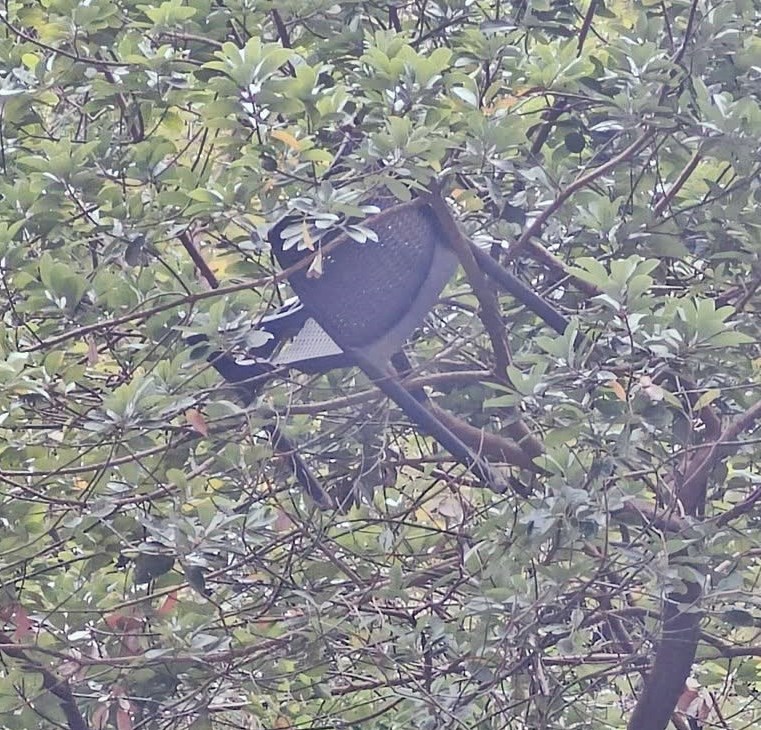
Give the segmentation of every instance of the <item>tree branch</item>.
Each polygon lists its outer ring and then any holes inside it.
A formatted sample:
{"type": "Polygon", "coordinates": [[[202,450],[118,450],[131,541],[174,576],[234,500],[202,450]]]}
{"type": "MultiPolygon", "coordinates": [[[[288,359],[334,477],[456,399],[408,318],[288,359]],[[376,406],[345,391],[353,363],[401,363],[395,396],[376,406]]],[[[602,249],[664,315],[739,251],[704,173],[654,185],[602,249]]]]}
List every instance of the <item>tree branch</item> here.
{"type": "Polygon", "coordinates": [[[0,632],[0,654],[4,653],[8,656],[19,661],[26,670],[40,674],[43,681],[43,687],[56,697],[65,716],[67,724],[70,730],[90,730],[89,726],[79,709],[67,681],[57,676],[50,670],[28,657],[25,651],[17,647],[7,634],[0,632]]]}

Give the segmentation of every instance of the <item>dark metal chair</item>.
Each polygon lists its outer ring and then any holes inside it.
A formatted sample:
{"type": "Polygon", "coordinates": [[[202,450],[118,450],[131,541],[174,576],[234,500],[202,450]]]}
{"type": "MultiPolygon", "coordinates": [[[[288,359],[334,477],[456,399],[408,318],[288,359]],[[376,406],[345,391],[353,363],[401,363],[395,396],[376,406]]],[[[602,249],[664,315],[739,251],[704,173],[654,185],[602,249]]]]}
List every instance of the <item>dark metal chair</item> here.
{"type": "MultiPolygon", "coordinates": [[[[358,243],[340,229],[326,234],[319,243],[322,260],[319,275],[307,268],[307,260],[317,255],[311,250],[300,249],[286,234],[294,230],[298,238],[301,227],[293,216],[284,218],[268,234],[275,258],[284,269],[297,267],[288,278],[298,297],[260,321],[256,329],[271,335],[268,341],[248,353],[248,359],[241,361],[219,351],[208,356],[211,363],[226,380],[240,384],[252,395],[262,382],[278,370],[292,368],[307,372],[324,372],[333,368],[355,365],[361,368],[387,396],[394,400],[412,421],[433,437],[460,462],[469,467],[480,481],[499,492],[506,490],[505,482],[475,450],[466,444],[460,434],[474,429],[432,406],[421,389],[411,393],[401,383],[398,372],[409,366],[400,349],[436,303],[439,295],[456,270],[458,259],[434,210],[420,199],[408,203],[382,204],[380,211],[362,221],[378,240],[358,243]]],[[[479,266],[498,285],[527,305],[559,332],[564,331],[568,323],[564,317],[477,246],[469,244],[479,266]]],[[[504,452],[504,460],[530,469],[537,450],[517,444],[504,452]]]]}

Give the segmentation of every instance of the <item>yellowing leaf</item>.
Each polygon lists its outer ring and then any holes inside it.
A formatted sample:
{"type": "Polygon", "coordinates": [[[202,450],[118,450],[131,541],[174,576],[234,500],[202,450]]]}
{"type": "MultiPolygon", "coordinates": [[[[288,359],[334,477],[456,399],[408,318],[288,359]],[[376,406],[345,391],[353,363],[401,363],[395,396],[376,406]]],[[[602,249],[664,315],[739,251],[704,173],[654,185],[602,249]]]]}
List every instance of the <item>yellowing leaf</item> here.
{"type": "Polygon", "coordinates": [[[235,262],[232,256],[219,255],[221,256],[211,256],[208,262],[209,268],[220,278],[226,278],[228,268],[235,262]]]}
{"type": "Polygon", "coordinates": [[[185,414],[187,423],[197,432],[204,436],[208,436],[208,428],[202,415],[200,412],[194,409],[189,409],[185,414]]]}
{"type": "Polygon", "coordinates": [[[484,114],[488,116],[492,115],[499,111],[511,108],[518,102],[518,98],[514,96],[506,96],[504,97],[500,97],[496,99],[490,104],[484,108],[484,114]]]}
{"type": "Polygon", "coordinates": [[[623,386],[616,380],[611,380],[607,382],[608,387],[610,387],[618,398],[623,401],[627,400],[626,392],[623,386]]]}
{"type": "Polygon", "coordinates": [[[306,273],[306,277],[310,279],[319,278],[322,276],[323,270],[323,259],[322,250],[319,249],[313,259],[306,273]]]}
{"type": "Polygon", "coordinates": [[[427,525],[432,525],[439,529],[446,529],[447,526],[446,521],[437,511],[435,515],[425,507],[420,507],[415,512],[415,516],[416,522],[427,525]]]}
{"type": "Polygon", "coordinates": [[[719,389],[713,388],[703,393],[696,402],[694,406],[694,410],[696,411],[700,410],[710,404],[720,396],[721,392],[719,389]]]}
{"type": "Polygon", "coordinates": [[[457,498],[449,494],[446,498],[442,499],[437,508],[437,510],[442,516],[453,519],[457,521],[461,520],[464,514],[462,502],[457,498]]]}
{"type": "Polygon", "coordinates": [[[302,221],[302,237],[306,247],[308,249],[311,251],[315,251],[315,246],[313,237],[312,237],[308,227],[306,221],[302,221]]]}
{"type": "Polygon", "coordinates": [[[271,131],[270,135],[286,144],[291,149],[297,151],[301,150],[301,143],[293,135],[286,131],[281,129],[276,129],[271,131]]]}
{"type": "Polygon", "coordinates": [[[179,135],[183,132],[185,125],[182,117],[175,112],[170,111],[164,114],[160,127],[162,131],[172,134],[179,135]]]}
{"type": "Polygon", "coordinates": [[[30,52],[22,54],[21,58],[22,64],[31,70],[34,70],[40,59],[35,53],[30,52]]]}
{"type": "Polygon", "coordinates": [[[92,337],[87,338],[87,360],[89,365],[94,365],[98,363],[99,359],[99,355],[96,342],[92,337]]]}

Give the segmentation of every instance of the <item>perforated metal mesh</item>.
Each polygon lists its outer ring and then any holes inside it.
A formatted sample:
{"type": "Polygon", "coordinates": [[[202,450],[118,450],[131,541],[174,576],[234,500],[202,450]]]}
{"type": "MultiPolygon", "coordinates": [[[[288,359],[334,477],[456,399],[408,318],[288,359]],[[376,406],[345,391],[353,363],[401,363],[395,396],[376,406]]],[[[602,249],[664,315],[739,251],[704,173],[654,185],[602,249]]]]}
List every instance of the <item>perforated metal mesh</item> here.
{"type": "MultiPolygon", "coordinates": [[[[344,234],[323,240],[323,245],[336,240],[337,246],[324,256],[322,276],[310,279],[303,270],[289,277],[292,287],[320,324],[339,335],[346,347],[361,347],[376,341],[405,317],[411,317],[410,331],[421,322],[426,312],[417,312],[416,298],[431,270],[435,248],[444,238],[434,214],[428,207],[415,202],[395,205],[365,220],[364,224],[375,232],[379,240],[359,243],[344,234]]],[[[310,252],[282,252],[276,228],[274,232],[273,249],[281,265],[286,267],[310,252]]]]}
{"type": "Polygon", "coordinates": [[[320,326],[312,319],[307,319],[303,326],[293,340],[285,345],[272,361],[273,365],[280,366],[285,366],[314,359],[341,355],[342,351],[320,326]]]}

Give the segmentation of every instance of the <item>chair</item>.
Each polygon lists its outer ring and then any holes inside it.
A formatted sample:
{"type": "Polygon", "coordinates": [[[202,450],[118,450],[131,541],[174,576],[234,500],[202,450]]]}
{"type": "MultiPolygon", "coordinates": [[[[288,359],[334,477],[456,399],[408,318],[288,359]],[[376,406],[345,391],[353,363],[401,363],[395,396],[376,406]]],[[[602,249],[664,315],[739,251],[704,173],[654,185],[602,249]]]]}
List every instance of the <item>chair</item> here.
{"type": "MultiPolygon", "coordinates": [[[[264,344],[248,352],[248,359],[240,361],[225,353],[213,352],[207,358],[225,379],[247,389],[249,398],[276,371],[290,368],[316,373],[355,364],[419,426],[494,491],[504,492],[507,484],[476,451],[484,442],[484,434],[428,402],[424,390],[408,391],[402,384],[398,375],[409,367],[401,347],[427,315],[457,268],[458,259],[434,210],[421,198],[405,203],[380,202],[379,211],[362,222],[378,239],[358,243],[340,229],[326,233],[320,241],[322,264],[319,276],[305,266],[317,253],[299,248],[287,234],[303,230],[297,219],[289,215],[272,228],[268,237],[275,257],[281,267],[294,270],[287,278],[298,296],[258,323],[258,330],[272,335],[264,344]]],[[[469,243],[477,264],[495,283],[534,311],[556,330],[563,333],[568,323],[560,313],[473,243],[469,243]]],[[[528,469],[539,452],[536,444],[522,444],[502,439],[506,444],[500,452],[503,460],[528,469]]]]}

